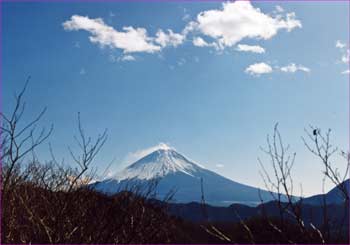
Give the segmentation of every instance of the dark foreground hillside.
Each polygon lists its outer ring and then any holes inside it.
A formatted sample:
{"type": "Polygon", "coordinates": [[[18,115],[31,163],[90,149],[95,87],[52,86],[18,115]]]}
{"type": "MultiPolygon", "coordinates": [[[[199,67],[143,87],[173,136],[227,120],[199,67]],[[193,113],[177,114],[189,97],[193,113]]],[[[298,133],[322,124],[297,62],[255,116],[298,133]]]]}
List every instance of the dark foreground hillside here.
{"type": "MultiPolygon", "coordinates": [[[[320,237],[315,230],[311,229],[301,232],[296,224],[286,221],[282,225],[277,218],[269,218],[258,215],[247,218],[244,222],[233,219],[234,223],[227,220],[223,222],[210,221],[194,222],[187,221],[165,214],[169,205],[156,203],[140,196],[127,192],[123,192],[113,196],[107,196],[91,190],[81,189],[70,193],[62,192],[53,192],[29,185],[20,185],[13,189],[3,201],[2,226],[2,243],[121,243],[291,243],[321,243],[320,237]],[[283,227],[283,232],[279,227],[283,227]]],[[[344,236],[336,236],[332,242],[347,243],[348,239],[344,236]]],[[[201,212],[206,210],[199,209],[192,212],[201,212]]]]}
{"type": "Polygon", "coordinates": [[[147,200],[127,192],[121,193],[112,197],[106,196],[97,192],[84,189],[68,193],[62,192],[53,192],[28,185],[16,186],[2,204],[3,209],[2,216],[2,243],[165,243],[185,241],[194,242],[199,238],[194,237],[198,234],[200,238],[212,241],[206,233],[200,229],[188,235],[185,231],[186,225],[179,220],[166,215],[162,208],[149,204],[147,200]]]}

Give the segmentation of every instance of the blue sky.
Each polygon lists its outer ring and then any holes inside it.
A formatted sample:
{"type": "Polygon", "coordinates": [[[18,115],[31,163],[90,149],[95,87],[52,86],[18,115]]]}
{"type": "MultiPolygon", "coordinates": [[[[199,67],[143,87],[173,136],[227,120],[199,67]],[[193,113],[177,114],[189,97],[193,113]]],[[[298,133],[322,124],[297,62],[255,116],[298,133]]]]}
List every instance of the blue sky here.
{"type": "MultiPolygon", "coordinates": [[[[82,119],[87,132],[94,136],[108,127],[109,139],[96,161],[96,166],[103,170],[114,157],[116,159],[110,171],[117,171],[149,149],[162,142],[169,144],[185,155],[207,167],[239,182],[262,187],[263,183],[259,174],[258,156],[265,156],[258,148],[265,145],[266,135],[272,132],[274,124],[278,121],[283,138],[297,154],[294,173],[296,183],[302,183],[305,196],[321,192],[321,164],[305,148],[300,138],[310,123],[323,129],[332,128],[334,144],[348,150],[349,126],[349,85],[348,81],[349,17],[349,4],[345,2],[311,2],[307,3],[259,2],[232,3],[208,2],[160,2],[68,3],[39,3],[3,3],[2,49],[3,73],[2,82],[3,108],[5,112],[10,110],[14,92],[20,89],[29,74],[32,78],[26,96],[27,105],[26,121],[46,105],[48,109],[42,124],[54,123],[55,130],[49,140],[53,147],[56,155],[69,161],[67,146],[74,144],[73,137],[76,132],[77,112],[81,112],[82,119]]],[[[38,153],[41,158],[48,159],[48,145],[43,145],[38,153]]],[[[341,165],[336,157],[335,164],[341,165]]]]}

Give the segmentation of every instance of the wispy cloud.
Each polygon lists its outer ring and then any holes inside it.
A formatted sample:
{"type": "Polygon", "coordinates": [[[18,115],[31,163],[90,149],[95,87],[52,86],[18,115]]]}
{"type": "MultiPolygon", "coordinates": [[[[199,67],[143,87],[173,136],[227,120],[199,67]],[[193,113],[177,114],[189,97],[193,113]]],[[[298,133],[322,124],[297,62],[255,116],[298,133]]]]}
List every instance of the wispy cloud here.
{"type": "MultiPolygon", "coordinates": [[[[337,62],[340,63],[345,64],[349,64],[350,58],[350,52],[349,48],[346,43],[340,40],[337,40],[335,46],[335,47],[339,49],[341,53],[341,57],[339,61],[337,62]]],[[[349,70],[344,70],[346,71],[341,72],[341,74],[349,74],[349,70]]]]}
{"type": "Polygon", "coordinates": [[[348,48],[346,51],[347,52],[344,52],[341,58],[341,62],[344,63],[349,63],[350,51],[348,48]]]}
{"type": "Polygon", "coordinates": [[[290,73],[294,73],[298,71],[307,72],[307,73],[310,72],[310,69],[302,65],[297,65],[294,63],[290,63],[289,65],[281,67],[280,70],[283,72],[290,73]]]}
{"type": "Polygon", "coordinates": [[[218,45],[215,42],[209,43],[202,38],[200,37],[196,37],[194,38],[193,38],[192,42],[194,46],[199,47],[213,47],[217,49],[219,49],[218,45]]]}
{"type": "Polygon", "coordinates": [[[180,58],[177,62],[178,66],[182,66],[187,62],[185,58],[180,58]]]}
{"type": "Polygon", "coordinates": [[[245,69],[245,73],[255,76],[259,76],[263,74],[266,74],[278,71],[280,71],[284,73],[291,73],[302,72],[309,73],[311,70],[307,67],[302,65],[298,65],[294,63],[291,63],[285,66],[280,67],[278,66],[271,67],[270,65],[264,62],[259,62],[261,63],[256,63],[249,66],[245,69]]]}
{"type": "Polygon", "coordinates": [[[116,16],[115,13],[111,12],[109,12],[109,17],[111,17],[111,18],[116,16]]]}
{"type": "Polygon", "coordinates": [[[265,53],[265,49],[262,47],[258,45],[252,45],[254,46],[250,45],[242,44],[238,44],[236,49],[237,51],[246,52],[250,52],[257,53],[262,54],[260,53],[265,53]]]}
{"type": "Polygon", "coordinates": [[[346,44],[340,40],[337,40],[336,43],[335,47],[336,46],[338,48],[342,49],[346,47],[346,44]]]}
{"type": "Polygon", "coordinates": [[[161,149],[171,149],[175,150],[175,148],[166,143],[160,143],[156,145],[148,148],[137,150],[138,151],[128,153],[123,162],[126,164],[130,164],[138,160],[155,151],[161,149]]]}
{"type": "Polygon", "coordinates": [[[275,6],[275,8],[276,12],[281,13],[285,12],[284,11],[284,9],[279,5],[275,6]]]}
{"type": "Polygon", "coordinates": [[[187,9],[185,7],[183,10],[184,14],[182,18],[183,21],[187,21],[191,18],[190,14],[189,14],[187,9]]]}
{"type": "Polygon", "coordinates": [[[76,41],[75,43],[74,41],[74,47],[76,48],[80,48],[80,43],[76,41]]]}
{"type": "Polygon", "coordinates": [[[124,55],[120,57],[119,56],[118,61],[135,61],[136,59],[134,56],[130,55],[124,55]]]}
{"type": "Polygon", "coordinates": [[[209,46],[209,45],[205,40],[200,37],[197,37],[193,39],[193,44],[194,46],[203,47],[209,46]]]}
{"type": "Polygon", "coordinates": [[[342,54],[340,61],[342,63],[349,63],[350,52],[349,48],[345,48],[347,47],[346,43],[342,42],[344,41],[338,40],[337,39],[335,46],[336,48],[340,49],[340,50],[342,54]]]}

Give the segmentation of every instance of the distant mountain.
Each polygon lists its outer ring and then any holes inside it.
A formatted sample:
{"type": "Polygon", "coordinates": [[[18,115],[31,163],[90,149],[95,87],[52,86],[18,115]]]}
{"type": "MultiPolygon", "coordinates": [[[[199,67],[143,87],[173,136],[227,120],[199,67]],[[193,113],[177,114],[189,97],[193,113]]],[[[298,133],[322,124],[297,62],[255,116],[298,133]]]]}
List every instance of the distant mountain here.
{"type": "MultiPolygon", "coordinates": [[[[324,197],[325,199],[327,204],[340,204],[344,203],[344,195],[340,189],[339,190],[339,186],[338,186],[336,187],[335,187],[327,193],[326,194],[322,194],[316,195],[303,199],[303,203],[313,205],[323,205],[324,197]]],[[[344,187],[343,188],[347,190],[349,196],[350,194],[350,179],[349,179],[340,184],[344,187]]]]}
{"type": "MultiPolygon", "coordinates": [[[[182,204],[174,203],[166,204],[167,206],[168,213],[174,216],[182,218],[182,219],[198,223],[205,221],[226,223],[233,222],[238,222],[241,220],[246,220],[252,218],[260,217],[264,214],[270,217],[274,217],[278,218],[280,214],[278,206],[276,201],[270,201],[272,202],[265,203],[255,207],[251,207],[240,204],[233,204],[227,207],[217,207],[209,205],[204,206],[199,203],[192,203],[182,204]]],[[[319,227],[324,221],[323,217],[324,211],[322,207],[315,205],[303,204],[301,211],[302,219],[307,227],[311,223],[319,227]]],[[[340,204],[327,204],[327,209],[332,211],[327,213],[327,218],[340,225],[344,218],[344,230],[348,231],[349,219],[349,209],[344,209],[344,205],[340,204]]],[[[295,220],[292,215],[285,213],[285,218],[295,222],[295,220]]]]}
{"type": "Polygon", "coordinates": [[[201,202],[201,180],[202,178],[205,201],[209,204],[220,206],[227,206],[233,203],[242,203],[255,206],[261,202],[260,197],[265,201],[271,200],[271,195],[268,191],[261,190],[259,195],[259,189],[233,181],[214,172],[209,170],[185,157],[171,148],[159,149],[142,158],[129,166],[112,178],[93,184],[93,187],[97,190],[105,193],[112,194],[125,190],[137,185],[143,187],[147,186],[155,180],[160,181],[156,187],[157,199],[163,199],[171,190],[175,190],[172,202],[182,203],[201,202]]]}

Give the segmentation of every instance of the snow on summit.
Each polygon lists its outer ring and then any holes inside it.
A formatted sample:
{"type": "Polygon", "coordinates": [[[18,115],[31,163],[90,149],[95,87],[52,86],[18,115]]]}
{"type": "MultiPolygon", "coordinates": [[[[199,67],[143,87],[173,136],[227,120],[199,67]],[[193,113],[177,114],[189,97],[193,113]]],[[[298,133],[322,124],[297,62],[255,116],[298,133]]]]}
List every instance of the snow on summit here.
{"type": "Polygon", "coordinates": [[[115,176],[115,179],[120,180],[131,179],[136,178],[142,180],[149,180],[154,178],[163,177],[168,174],[179,172],[192,176],[194,173],[203,169],[200,165],[196,164],[177,152],[175,149],[163,143],[162,143],[151,153],[143,157],[126,168],[115,176]]]}

